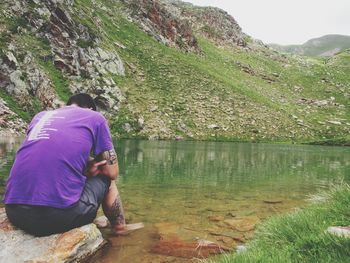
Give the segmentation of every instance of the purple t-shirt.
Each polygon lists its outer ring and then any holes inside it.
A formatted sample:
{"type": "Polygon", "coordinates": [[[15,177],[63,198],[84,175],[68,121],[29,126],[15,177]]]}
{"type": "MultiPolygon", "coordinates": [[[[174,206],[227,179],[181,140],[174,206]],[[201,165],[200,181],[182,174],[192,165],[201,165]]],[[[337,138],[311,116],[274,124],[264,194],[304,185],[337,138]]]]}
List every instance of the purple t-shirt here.
{"type": "Polygon", "coordinates": [[[73,204],[78,201],[82,192],[86,178],[83,174],[84,169],[91,152],[96,155],[104,151],[113,149],[113,144],[106,120],[102,114],[86,109],[75,106],[67,106],[56,110],[40,112],[33,119],[29,126],[27,135],[23,143],[17,152],[15,161],[12,168],[8,180],[4,200],[4,204],[24,204],[49,206],[59,208],[65,208],[73,204]]]}

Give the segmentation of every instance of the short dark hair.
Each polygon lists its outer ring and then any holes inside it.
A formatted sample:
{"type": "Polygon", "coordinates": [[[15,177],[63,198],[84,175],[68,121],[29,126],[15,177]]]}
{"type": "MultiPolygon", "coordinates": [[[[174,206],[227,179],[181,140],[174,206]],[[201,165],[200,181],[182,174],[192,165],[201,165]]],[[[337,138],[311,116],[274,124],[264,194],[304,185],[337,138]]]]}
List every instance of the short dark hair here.
{"type": "Polygon", "coordinates": [[[84,108],[88,108],[93,110],[96,111],[96,105],[93,98],[88,94],[84,93],[80,93],[72,96],[68,99],[67,104],[68,105],[76,104],[78,106],[84,108]]]}

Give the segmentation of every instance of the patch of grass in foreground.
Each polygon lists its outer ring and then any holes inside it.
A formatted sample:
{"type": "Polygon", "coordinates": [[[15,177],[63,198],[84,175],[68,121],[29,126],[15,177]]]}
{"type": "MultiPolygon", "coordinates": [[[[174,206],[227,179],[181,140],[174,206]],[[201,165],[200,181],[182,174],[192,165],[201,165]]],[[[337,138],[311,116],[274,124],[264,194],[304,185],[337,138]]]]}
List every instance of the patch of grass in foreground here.
{"type": "Polygon", "coordinates": [[[247,251],[239,254],[224,255],[218,258],[215,262],[225,263],[232,262],[332,262],[349,262],[350,258],[350,238],[339,237],[326,233],[326,229],[330,226],[346,226],[350,225],[350,186],[346,185],[335,188],[328,193],[323,195],[327,201],[321,203],[313,204],[299,211],[279,217],[275,217],[270,219],[261,225],[257,231],[254,241],[251,242],[247,251]]]}

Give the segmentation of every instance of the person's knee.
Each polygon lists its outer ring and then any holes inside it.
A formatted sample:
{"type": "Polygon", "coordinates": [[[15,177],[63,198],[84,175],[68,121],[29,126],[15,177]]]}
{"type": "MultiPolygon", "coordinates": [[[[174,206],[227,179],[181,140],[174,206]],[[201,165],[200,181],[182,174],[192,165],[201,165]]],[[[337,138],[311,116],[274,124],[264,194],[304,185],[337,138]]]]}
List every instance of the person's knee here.
{"type": "Polygon", "coordinates": [[[96,176],[96,177],[100,179],[101,181],[102,179],[102,182],[106,185],[106,189],[110,189],[109,188],[111,184],[111,179],[108,177],[101,174],[96,176]]]}
{"type": "Polygon", "coordinates": [[[110,187],[111,183],[111,179],[101,174],[98,175],[93,177],[91,177],[87,179],[85,184],[88,185],[93,185],[94,187],[98,186],[103,187],[107,189],[110,187]]]}

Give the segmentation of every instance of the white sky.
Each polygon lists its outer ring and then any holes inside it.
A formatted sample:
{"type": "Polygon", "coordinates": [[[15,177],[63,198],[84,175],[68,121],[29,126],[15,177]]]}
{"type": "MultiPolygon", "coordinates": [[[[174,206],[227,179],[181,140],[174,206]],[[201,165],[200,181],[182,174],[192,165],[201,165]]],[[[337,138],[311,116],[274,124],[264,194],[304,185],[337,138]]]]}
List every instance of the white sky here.
{"type": "Polygon", "coordinates": [[[216,6],[226,11],[233,16],[241,27],[243,32],[266,43],[289,44],[301,44],[312,38],[319,37],[328,34],[335,34],[350,35],[350,0],[230,0],[182,0],[201,6],[216,6]]]}

